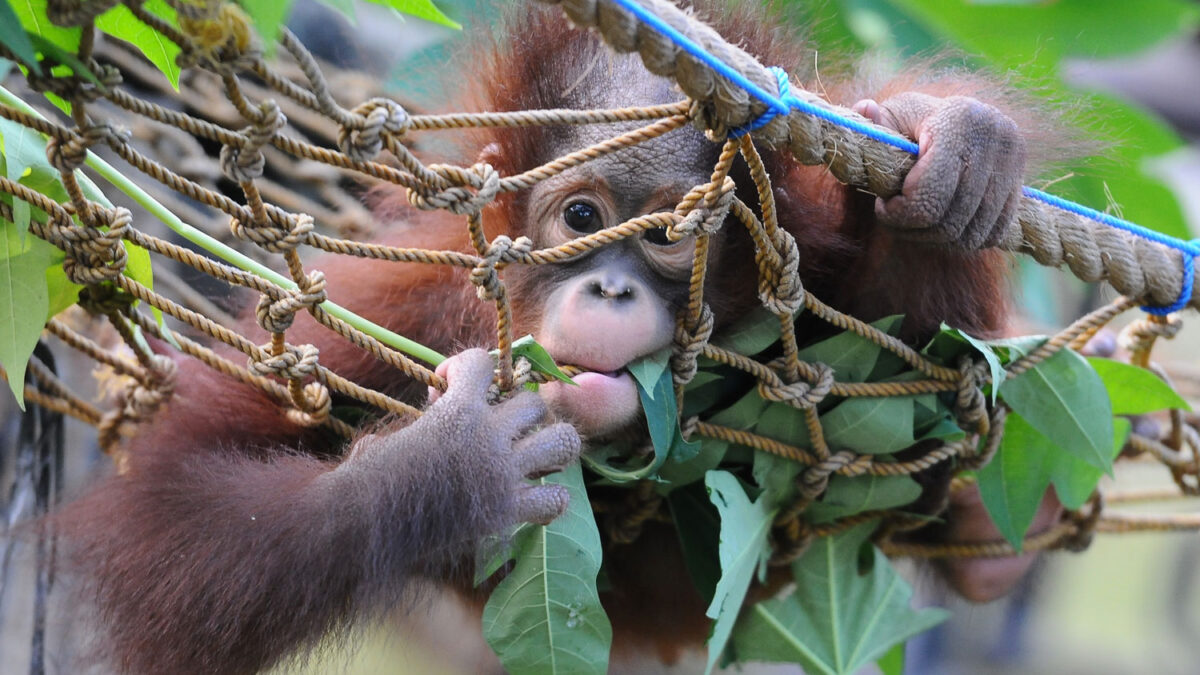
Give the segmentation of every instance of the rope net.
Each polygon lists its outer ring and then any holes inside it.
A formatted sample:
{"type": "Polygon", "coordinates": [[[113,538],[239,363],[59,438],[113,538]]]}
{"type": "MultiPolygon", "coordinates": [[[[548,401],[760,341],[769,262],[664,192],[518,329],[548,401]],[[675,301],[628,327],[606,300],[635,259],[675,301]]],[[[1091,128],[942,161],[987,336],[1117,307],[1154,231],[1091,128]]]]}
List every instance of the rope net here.
{"type": "MultiPolygon", "coordinates": [[[[286,58],[271,64],[253,44],[245,17],[233,5],[168,0],[180,19],[177,27],[131,0],[119,2],[141,23],[180,48],[179,64],[209,74],[207,96],[219,90],[238,115],[223,122],[165,106],[124,87],[122,74],[144,66],[126,57],[121,69],[95,60],[93,18],[118,2],[50,2],[52,22],[84,28],[76,58],[97,76],[28,74],[28,86],[70,102],[72,124],[54,123],[10,99],[0,106],[0,116],[46,136],[46,156],[68,196],[59,201],[4,176],[0,188],[15,200],[0,206],[0,218],[13,222],[18,201],[36,209],[29,231],[63,251],[66,278],[81,287],[78,305],[111,323],[124,347],[107,348],[62,317],[50,318],[45,333],[119,374],[125,387],[109,408],[76,395],[36,359],[31,361],[25,399],[96,426],[101,447],[120,461],[122,440],[170,400],[176,363],[148,348],[143,333],[176,345],[180,351],[273,397],[295,423],[353,436],[353,426],[331,413],[333,396],[348,397],[382,412],[413,417],[421,413],[404,401],[348,380],[322,365],[317,347],[288,340],[295,314],[306,311],[319,323],[422,385],[445,389],[444,379],[400,349],[437,359],[337,306],[327,295],[324,275],[303,262],[301,249],[401,263],[466,268],[481,300],[496,307],[497,392],[508,392],[548,377],[514,354],[510,299],[502,271],[510,265],[560,264],[652,228],[665,228],[670,239],[696,238],[687,305],[679,317],[670,364],[679,411],[685,410],[689,383],[706,363],[751,375],[762,400],[791,407],[803,420],[811,443],[803,447],[691,414],[678,420],[685,439],[721,441],[769,453],[799,464],[793,501],[776,519],[773,536],[776,563],[793,560],[814,537],[828,536],[874,518],[883,521],[875,541],[888,554],[925,557],[1009,555],[1008,543],[939,545],[909,542],[899,535],[929,522],[929,516],[892,508],[814,524],[802,517],[835,477],[910,475],[951,461],[957,474],[984,466],[999,447],[1007,411],[983,393],[993,376],[982,359],[943,365],[875,326],[837,311],[806,291],[797,274],[798,245],[778,224],[768,177],[757,149],[783,127],[801,128],[795,113],[725,142],[707,183],[695,186],[671,211],[649,214],[551,248],[535,249],[527,238],[485,237],[481,213],[499,194],[529,188],[570,168],[698,122],[720,137],[762,112],[742,98],[736,125],[698,97],[660,106],[606,110],[412,115],[392,100],[372,96],[351,109],[338,104],[317,59],[285,28],[278,41],[286,58]],[[268,160],[327,167],[402,186],[414,207],[461,215],[474,252],[428,250],[364,243],[344,234],[367,216],[343,197],[342,214],[262,180],[268,160]],[[227,216],[229,234],[261,260],[280,260],[287,276],[275,275],[244,254],[222,263],[134,226],[130,210],[99,200],[79,170],[97,146],[105,146],[148,179],[187,199],[151,211],[191,238],[202,238],[170,212],[192,200],[227,216]],[[424,164],[405,143],[412,136],[426,130],[633,122],[644,125],[517,175],[500,175],[489,165],[424,164]],[[744,227],[756,243],[758,297],[779,323],[779,355],[765,363],[710,342],[714,321],[703,296],[709,240],[719,227],[744,227]],[[823,432],[822,402],[868,397],[900,397],[943,393],[964,436],[923,445],[899,457],[850,451],[830,443],[823,432]],[[910,377],[888,382],[843,382],[829,365],[804,359],[794,320],[801,311],[860,337],[903,360],[910,377]],[[139,249],[257,294],[256,321],[272,337],[262,345],[239,333],[220,308],[173,282],[176,300],[131,271],[131,252],[139,249]],[[239,187],[244,199],[235,200],[136,148],[128,134],[95,112],[101,100],[122,111],[126,119],[220,146],[220,173],[239,187]],[[288,116],[326,119],[337,127],[328,147],[288,131],[288,116]],[[156,321],[150,307],[243,354],[242,364],[156,321]],[[738,157],[749,167],[761,205],[757,210],[738,200],[730,170],[738,157]],[[334,226],[329,235],[315,229],[316,220],[334,226]]],[[[1065,349],[1078,349],[1112,318],[1145,300],[1166,304],[1179,295],[1182,257],[1114,233],[1095,234],[1079,225],[1063,225],[1060,238],[1028,224],[1040,222],[1032,207],[1022,210],[1022,229],[1006,248],[1030,250],[1045,265],[1067,264],[1085,280],[1107,278],[1130,295],[1092,312],[1005,368],[1013,377],[1065,349]]],[[[1094,531],[1200,529],[1195,514],[1139,516],[1108,511],[1098,491],[1083,509],[1025,541],[1024,550],[1085,546],[1094,531]]],[[[827,164],[838,177],[884,194],[898,190],[896,159],[848,142],[828,142],[813,133],[841,133],[819,128],[785,139],[802,162],[827,164]]],[[[1133,433],[1126,452],[1165,464],[1178,487],[1171,496],[1195,496],[1200,490],[1200,435],[1178,411],[1158,438],[1133,433]]],[[[643,479],[618,500],[596,503],[615,542],[635,539],[645,521],[667,517],[653,483],[643,479]]],[[[1173,336],[1181,324],[1174,315],[1137,320],[1123,333],[1135,363],[1146,367],[1156,339],[1173,336]]],[[[601,25],[594,2],[571,18],[582,25],[601,25]]],[[[967,482],[957,477],[945,488],[955,490],[967,482]]],[[[932,513],[945,509],[945,494],[932,513]]]]}

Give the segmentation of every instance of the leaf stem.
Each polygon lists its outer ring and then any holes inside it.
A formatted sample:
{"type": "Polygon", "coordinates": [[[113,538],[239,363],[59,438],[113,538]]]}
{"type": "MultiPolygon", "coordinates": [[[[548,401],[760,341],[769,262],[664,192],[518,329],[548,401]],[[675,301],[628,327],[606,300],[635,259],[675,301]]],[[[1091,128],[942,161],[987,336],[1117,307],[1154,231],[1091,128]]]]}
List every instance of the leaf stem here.
{"type": "MultiPolygon", "coordinates": [[[[298,288],[291,280],[212,237],[195,227],[186,223],[111,165],[89,151],[85,162],[102,177],[179,235],[232,266],[256,275],[290,291],[298,288]]],[[[446,357],[438,352],[366,319],[328,300],[320,305],[326,312],[385,344],[404,353],[434,365],[440,364],[446,357]]],[[[0,102],[44,119],[39,113],[4,87],[0,86],[0,102]]]]}

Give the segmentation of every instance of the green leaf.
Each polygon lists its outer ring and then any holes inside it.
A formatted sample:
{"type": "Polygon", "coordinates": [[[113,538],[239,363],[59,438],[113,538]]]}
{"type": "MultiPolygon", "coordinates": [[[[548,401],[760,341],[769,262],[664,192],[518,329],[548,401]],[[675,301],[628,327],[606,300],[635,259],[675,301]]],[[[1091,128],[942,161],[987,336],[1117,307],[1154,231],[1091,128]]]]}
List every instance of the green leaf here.
{"type": "Polygon", "coordinates": [[[746,610],[732,637],[737,660],[800,663],[809,675],[850,675],[887,653],[895,645],[943,621],[949,613],[936,609],[913,610],[908,607],[912,592],[876,547],[871,547],[872,563],[870,572],[858,574],[860,550],[877,524],[869,521],[833,537],[819,537],[792,567],[797,588],[785,597],[759,603],[746,610]]]}
{"type": "Polygon", "coordinates": [[[272,54],[281,29],[289,15],[294,0],[239,0],[239,4],[250,18],[258,34],[263,42],[263,50],[268,56],[272,54]]]}
{"type": "Polygon", "coordinates": [[[1088,357],[1087,361],[1103,381],[1111,402],[1113,415],[1134,415],[1169,409],[1191,410],[1190,405],[1163,380],[1147,369],[1104,358],[1088,357]]]}
{"type": "Polygon", "coordinates": [[[897,644],[875,662],[882,675],[904,675],[905,655],[905,646],[907,643],[903,642],[897,644]]]}
{"type": "Polygon", "coordinates": [[[1051,483],[1050,471],[1052,458],[1057,454],[1069,457],[1018,414],[1010,414],[1007,419],[1001,444],[992,460],[977,472],[978,485],[984,506],[996,527],[1015,550],[1021,551],[1023,540],[1046,490],[1051,483]]]}
{"type": "Polygon", "coordinates": [[[402,13],[424,19],[434,23],[460,30],[461,25],[444,15],[431,0],[366,0],[369,2],[394,9],[402,13]]]}
{"type": "MultiPolygon", "coordinates": [[[[95,25],[99,30],[129,43],[139,49],[167,78],[174,89],[178,91],[180,70],[175,59],[181,50],[176,44],[142,22],[123,5],[119,4],[96,18],[95,25]]],[[[163,0],[148,0],[142,5],[143,9],[173,25],[176,23],[174,9],[163,0]]]]}
{"type": "Polygon", "coordinates": [[[728,328],[713,337],[712,342],[717,347],[748,356],[755,356],[779,340],[781,335],[780,318],[756,304],[747,314],[728,328]]]}
{"type": "Polygon", "coordinates": [[[46,276],[49,259],[47,248],[54,248],[31,236],[23,241],[13,223],[0,220],[0,364],[6,372],[8,384],[19,406],[24,410],[23,390],[26,367],[44,327],[49,303],[46,276]]]}
{"type": "MultiPolygon", "coordinates": [[[[39,51],[51,57],[61,65],[57,67],[67,67],[69,71],[93,84],[98,85],[102,84],[95,74],[71,51],[61,48],[54,42],[40,35],[29,34],[29,38],[39,51]]],[[[51,70],[53,74],[58,74],[55,70],[51,70]]]]}
{"type": "Polygon", "coordinates": [[[991,379],[991,401],[994,405],[997,396],[999,387],[1004,381],[1006,374],[999,356],[987,342],[977,339],[958,329],[949,327],[943,324],[942,333],[949,335],[970,345],[978,354],[983,356],[989,367],[989,372],[991,379]]]}
{"type": "Polygon", "coordinates": [[[711,673],[727,644],[747,591],[764,555],[769,553],[768,536],[775,513],[761,497],[757,502],[751,502],[736,477],[725,471],[710,471],[705,476],[711,502],[716,506],[721,518],[719,552],[721,576],[706,614],[715,620],[707,643],[708,655],[706,673],[711,673]]]}
{"type": "Polygon", "coordinates": [[[671,352],[668,348],[640,358],[628,364],[627,369],[636,380],[652,397],[657,384],[662,378],[663,373],[668,369],[671,352]]]}
{"type": "Polygon", "coordinates": [[[581,467],[577,463],[563,472],[542,478],[539,483],[565,485],[570,493],[570,504],[566,512],[549,525],[529,527],[518,534],[514,542],[516,563],[506,578],[498,584],[485,606],[483,616],[484,635],[507,671],[532,674],[603,674],[607,672],[609,650],[612,636],[611,625],[600,603],[596,585],[602,554],[599,534],[584,485],[581,467]]]}
{"type": "Polygon", "coordinates": [[[1,0],[0,5],[0,44],[6,47],[27,67],[37,74],[41,73],[36,54],[29,38],[22,26],[20,20],[7,0],[1,0]]]}
{"type": "Polygon", "coordinates": [[[876,476],[870,475],[853,477],[834,475],[830,479],[826,492],[819,501],[809,506],[805,513],[806,519],[813,523],[824,523],[867,511],[896,508],[910,504],[920,497],[923,488],[909,476],[876,476]]]}
{"type": "MultiPolygon", "coordinates": [[[[1060,502],[1067,508],[1072,510],[1081,508],[1091,496],[1103,475],[1102,471],[1072,456],[1059,452],[1051,457],[1049,464],[1049,473],[1060,502]]],[[[1115,462],[1131,432],[1132,425],[1128,419],[1118,418],[1114,420],[1114,436],[1111,456],[1115,462]]]]}
{"type": "Polygon", "coordinates": [[[513,342],[512,349],[514,358],[522,357],[527,359],[535,371],[553,377],[558,380],[572,385],[576,385],[557,365],[547,350],[535,341],[532,335],[526,335],[513,342]]]}
{"type": "MultiPolygon", "coordinates": [[[[3,145],[3,155],[0,159],[5,164],[5,177],[15,182],[21,182],[26,170],[32,166],[44,165],[49,168],[45,153],[46,142],[40,134],[24,126],[6,119],[0,119],[0,141],[3,145]]],[[[13,198],[11,206],[19,241],[23,241],[29,226],[31,214],[31,206],[24,200],[13,198]]]]}
{"type": "Polygon", "coordinates": [[[845,400],[830,411],[820,416],[825,436],[830,447],[847,449],[870,454],[884,454],[898,451],[911,446],[915,442],[913,429],[914,413],[913,397],[859,397],[845,400]]]}
{"type": "Polygon", "coordinates": [[[66,28],[58,26],[49,21],[47,13],[47,0],[8,0],[8,3],[20,20],[22,26],[33,35],[41,36],[63,50],[74,53],[79,47],[82,31],[80,27],[74,27],[66,28]]]}
{"type": "Polygon", "coordinates": [[[1053,443],[1069,453],[1106,472],[1111,472],[1112,408],[1103,382],[1083,357],[1069,349],[1063,349],[1024,373],[1008,379],[1000,386],[1000,394],[1006,404],[1053,443]]]}
{"type": "MultiPolygon", "coordinates": [[[[852,382],[863,382],[871,375],[884,349],[873,342],[853,332],[846,331],[827,339],[799,350],[799,358],[806,361],[823,363],[833,368],[837,381],[852,382]]],[[[894,315],[874,321],[870,325],[892,336],[899,331],[903,321],[903,315],[894,315]]]]}
{"type": "Polygon", "coordinates": [[[752,468],[752,474],[757,485],[762,491],[760,498],[771,508],[780,508],[792,502],[795,492],[795,480],[803,466],[799,463],[762,450],[755,450],[752,468]]]}

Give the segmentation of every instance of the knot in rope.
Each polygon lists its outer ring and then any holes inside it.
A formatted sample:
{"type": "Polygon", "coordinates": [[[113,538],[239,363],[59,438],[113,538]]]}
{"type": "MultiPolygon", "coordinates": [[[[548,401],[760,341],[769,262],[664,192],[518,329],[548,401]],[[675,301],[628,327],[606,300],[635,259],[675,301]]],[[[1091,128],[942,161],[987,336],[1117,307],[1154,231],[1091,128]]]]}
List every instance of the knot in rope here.
{"type": "Polygon", "coordinates": [[[307,239],[313,228],[313,219],[309,214],[287,214],[282,221],[286,228],[253,225],[247,227],[236,217],[231,219],[230,226],[232,233],[240,239],[251,241],[265,250],[274,253],[285,253],[293,250],[307,239]]]}
{"type": "Polygon", "coordinates": [[[109,284],[87,286],[80,290],[78,304],[91,315],[98,316],[106,316],[123,311],[132,305],[137,299],[117,286],[109,284]]]}
{"type": "Polygon", "coordinates": [[[1132,322],[1119,333],[1119,343],[1121,347],[1133,353],[1147,353],[1152,347],[1157,338],[1172,339],[1180,332],[1184,322],[1175,314],[1164,316],[1157,316],[1141,318],[1132,322]]]}
{"type": "Polygon", "coordinates": [[[720,185],[706,193],[704,202],[712,202],[703,206],[698,205],[685,213],[675,212],[683,218],[672,227],[667,228],[667,236],[670,241],[678,241],[687,236],[699,234],[711,235],[716,233],[722,226],[734,200],[736,185],[727,175],[720,185]]]}
{"type": "Polygon", "coordinates": [[[524,357],[519,357],[514,360],[511,385],[507,390],[502,390],[499,382],[494,379],[487,389],[486,400],[488,404],[493,405],[509,398],[516,393],[522,391],[525,385],[533,381],[534,372],[531,363],[524,357]]]}
{"type": "Polygon", "coordinates": [[[699,319],[694,326],[688,327],[683,320],[677,321],[674,333],[674,349],[670,359],[674,384],[683,386],[692,380],[697,370],[697,358],[702,353],[704,346],[708,344],[714,327],[714,314],[706,303],[701,308],[699,319]]]}
{"type": "Polygon", "coordinates": [[[411,120],[405,109],[397,102],[384,98],[372,98],[359,106],[352,111],[351,122],[343,125],[338,130],[337,143],[342,152],[356,161],[371,161],[383,150],[384,133],[403,137],[410,125],[411,120]]]}
{"type": "Polygon", "coordinates": [[[833,474],[838,473],[849,476],[861,475],[866,472],[867,467],[871,461],[870,457],[857,454],[848,450],[843,450],[820,459],[818,463],[808,468],[801,473],[797,486],[802,497],[812,500],[817,499],[827,488],[829,479],[833,474]]]}
{"type": "Polygon", "coordinates": [[[54,243],[67,253],[63,264],[64,272],[73,283],[88,286],[115,279],[123,272],[127,261],[127,254],[122,242],[130,230],[132,219],[130,211],[122,207],[107,209],[93,207],[98,226],[107,226],[107,231],[88,226],[52,227],[49,234],[54,243]]]}
{"type": "MultiPolygon", "coordinates": [[[[779,252],[780,266],[769,274],[760,269],[758,293],[760,301],[770,311],[777,314],[796,314],[805,304],[806,292],[798,275],[799,255],[798,246],[790,234],[785,233],[778,241],[784,249],[779,252]]],[[[760,265],[767,264],[760,261],[760,265]]]]}
{"type": "Polygon", "coordinates": [[[432,165],[428,168],[439,176],[451,182],[451,187],[431,192],[422,192],[412,188],[408,188],[408,197],[411,204],[423,210],[444,209],[459,215],[468,215],[478,213],[488,204],[492,202],[500,191],[501,185],[499,173],[488,163],[476,163],[467,172],[457,167],[441,165],[432,165]]]}
{"type": "MultiPolygon", "coordinates": [[[[787,383],[777,377],[773,382],[767,382],[760,380],[757,388],[760,396],[766,400],[785,403],[799,409],[809,409],[814,407],[826,397],[834,384],[834,372],[829,366],[823,363],[812,363],[813,368],[817,371],[817,379],[815,383],[811,383],[805,380],[787,383]]],[[[780,368],[782,364],[777,361],[769,365],[773,371],[780,368]]]]}
{"type": "Polygon", "coordinates": [[[498,235],[490,244],[479,262],[470,272],[470,280],[477,288],[478,297],[482,300],[494,300],[498,297],[501,288],[498,270],[507,264],[522,260],[533,250],[533,242],[527,237],[522,236],[514,240],[505,235],[498,235]]]}
{"type": "Polygon", "coordinates": [[[240,130],[246,139],[240,147],[229,143],[221,147],[219,158],[219,164],[223,174],[231,180],[240,183],[246,183],[262,176],[265,165],[265,159],[261,151],[262,147],[271,143],[275,136],[287,123],[286,117],[274,100],[265,100],[259,104],[258,118],[249,126],[240,130]]]}
{"type": "Polygon", "coordinates": [[[131,435],[134,427],[150,419],[173,394],[176,383],[177,364],[171,359],[163,355],[154,354],[149,357],[150,366],[146,370],[146,381],[133,380],[120,396],[117,407],[104,415],[98,425],[98,442],[105,453],[119,457],[118,451],[121,437],[131,435]]]}
{"type": "MultiPolygon", "coordinates": [[[[807,549],[815,538],[815,534],[809,524],[798,516],[802,509],[790,509],[786,518],[777,521],[772,531],[772,545],[773,551],[768,563],[773,566],[788,565],[800,557],[807,549]]],[[[801,498],[802,506],[806,506],[811,500],[801,498]]]]}
{"type": "Polygon", "coordinates": [[[273,345],[267,344],[259,347],[262,358],[250,357],[248,363],[249,370],[256,375],[267,377],[275,376],[290,379],[300,379],[313,375],[317,369],[319,352],[318,348],[311,344],[297,345],[286,345],[284,350],[278,354],[272,353],[273,345]]]}
{"type": "Polygon", "coordinates": [[[323,273],[319,271],[309,273],[305,287],[287,291],[281,298],[274,298],[265,294],[261,296],[256,308],[256,317],[260,326],[269,332],[282,333],[292,325],[296,313],[303,309],[311,310],[326,300],[326,281],[323,273]]]}
{"type": "Polygon", "coordinates": [[[986,402],[981,387],[990,380],[990,373],[987,363],[983,361],[976,362],[965,356],[959,363],[958,368],[960,376],[957,385],[955,408],[956,417],[959,422],[981,434],[988,433],[988,412],[986,402]]]}
{"type": "Polygon", "coordinates": [[[289,408],[285,414],[288,420],[299,426],[308,428],[318,426],[326,422],[331,414],[332,406],[331,394],[326,386],[319,382],[312,382],[305,385],[302,389],[302,400],[297,403],[297,407],[289,408]]]}
{"type": "Polygon", "coordinates": [[[112,146],[126,144],[131,134],[127,129],[112,126],[105,123],[91,126],[71,134],[66,140],[53,137],[47,142],[46,153],[48,161],[54,168],[62,173],[72,173],[85,163],[89,149],[102,142],[112,146]]]}

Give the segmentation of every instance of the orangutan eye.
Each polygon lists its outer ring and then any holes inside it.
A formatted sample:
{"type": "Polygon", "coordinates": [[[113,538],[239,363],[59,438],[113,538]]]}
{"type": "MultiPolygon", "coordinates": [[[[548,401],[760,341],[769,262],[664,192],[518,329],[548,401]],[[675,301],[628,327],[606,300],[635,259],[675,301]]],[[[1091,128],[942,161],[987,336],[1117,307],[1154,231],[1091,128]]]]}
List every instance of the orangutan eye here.
{"type": "Polygon", "coordinates": [[[665,228],[654,228],[645,231],[644,236],[645,241],[656,246],[671,246],[676,243],[669,239],[665,228]]]}
{"type": "Polygon", "coordinates": [[[566,225],[574,231],[586,234],[592,233],[602,229],[603,225],[598,210],[589,203],[578,201],[570,204],[565,208],[563,216],[566,225]]]}

